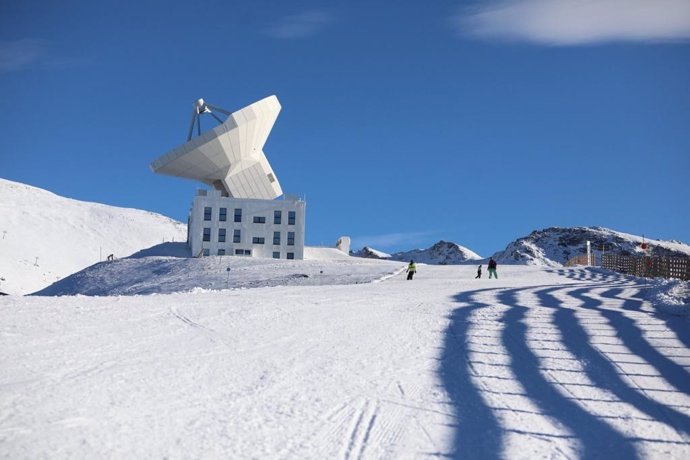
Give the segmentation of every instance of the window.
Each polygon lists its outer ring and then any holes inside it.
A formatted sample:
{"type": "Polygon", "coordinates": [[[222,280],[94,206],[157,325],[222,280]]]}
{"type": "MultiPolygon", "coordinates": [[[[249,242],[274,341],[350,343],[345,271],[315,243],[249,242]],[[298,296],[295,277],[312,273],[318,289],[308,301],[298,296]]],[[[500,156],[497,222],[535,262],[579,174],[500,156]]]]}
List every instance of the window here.
{"type": "Polygon", "coordinates": [[[288,232],[287,240],[287,244],[290,246],[294,246],[295,244],[295,232],[288,232]]]}
{"type": "Polygon", "coordinates": [[[241,230],[237,229],[234,230],[233,238],[233,242],[236,243],[240,243],[241,241],[241,230]]]}
{"type": "Polygon", "coordinates": [[[279,210],[275,210],[274,213],[274,224],[278,225],[281,224],[282,214],[283,213],[279,210]]]}
{"type": "Polygon", "coordinates": [[[294,211],[289,211],[288,214],[288,225],[295,225],[296,217],[296,212],[294,211]]]}
{"type": "Polygon", "coordinates": [[[210,242],[211,240],[211,229],[209,228],[204,228],[203,231],[203,241],[210,242]]]}
{"type": "Polygon", "coordinates": [[[242,222],[242,209],[240,208],[235,208],[234,211],[234,222],[242,222]]]}
{"type": "Polygon", "coordinates": [[[294,259],[294,253],[290,252],[288,252],[287,255],[287,259],[294,259]]]}
{"type": "Polygon", "coordinates": [[[223,243],[226,241],[226,229],[222,228],[221,227],[218,231],[218,242],[223,243]]]}
{"type": "Polygon", "coordinates": [[[253,237],[252,239],[252,243],[255,244],[265,244],[265,238],[263,237],[253,237]]]}
{"type": "Polygon", "coordinates": [[[280,252],[273,252],[272,255],[274,259],[280,259],[280,252]]]}
{"type": "Polygon", "coordinates": [[[204,221],[211,221],[212,217],[212,208],[210,207],[204,207],[204,221]]]}
{"type": "Polygon", "coordinates": [[[262,216],[254,216],[253,221],[253,223],[262,223],[262,224],[266,222],[266,218],[262,216]]]}
{"type": "Polygon", "coordinates": [[[206,249],[203,249],[203,256],[205,256],[205,257],[210,255],[210,251],[207,247],[206,249]]]}
{"type": "Polygon", "coordinates": [[[219,221],[225,222],[226,220],[227,222],[227,208],[220,208],[219,211],[219,221]]]}
{"type": "Polygon", "coordinates": [[[223,256],[226,255],[226,250],[224,249],[218,249],[218,254],[219,256],[223,256]]]}
{"type": "Polygon", "coordinates": [[[246,255],[251,256],[251,250],[241,249],[236,249],[235,251],[235,255],[246,255]]]}
{"type": "Polygon", "coordinates": [[[281,235],[279,231],[275,231],[273,234],[273,244],[276,245],[280,245],[281,243],[281,235]]]}

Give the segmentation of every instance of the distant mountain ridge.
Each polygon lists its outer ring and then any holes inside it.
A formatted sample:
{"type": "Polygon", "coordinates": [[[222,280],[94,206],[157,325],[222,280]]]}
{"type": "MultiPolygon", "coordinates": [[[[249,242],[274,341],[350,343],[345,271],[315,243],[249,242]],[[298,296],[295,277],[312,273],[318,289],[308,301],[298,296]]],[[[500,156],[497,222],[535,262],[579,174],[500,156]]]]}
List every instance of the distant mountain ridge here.
{"type": "Polygon", "coordinates": [[[461,264],[470,261],[482,259],[479,255],[467,248],[455,243],[441,240],[430,247],[426,249],[416,249],[402,252],[398,252],[391,255],[366,247],[352,254],[357,257],[360,257],[409,262],[411,260],[420,263],[424,263],[438,265],[448,265],[461,264]]]}
{"type": "MultiPolygon", "coordinates": [[[[647,254],[654,256],[673,257],[690,257],[690,245],[675,240],[667,241],[646,239],[642,237],[596,226],[594,227],[552,227],[535,231],[508,244],[506,249],[497,252],[492,256],[501,264],[518,264],[559,267],[572,258],[586,253],[586,245],[588,240],[598,261],[602,252],[624,255],[644,255],[644,250],[640,247],[644,240],[649,247],[647,254]]],[[[488,261],[471,250],[452,242],[442,240],[427,249],[418,249],[395,253],[390,255],[368,247],[352,253],[353,256],[378,259],[404,261],[414,260],[421,263],[445,265],[488,261]]]]}
{"type": "Polygon", "coordinates": [[[592,251],[599,257],[602,252],[624,255],[643,255],[644,251],[641,247],[643,240],[649,246],[648,254],[653,256],[674,257],[685,257],[690,256],[690,246],[681,242],[645,239],[641,237],[597,226],[593,227],[570,227],[566,228],[554,227],[533,231],[528,235],[512,242],[502,251],[496,252],[493,256],[499,263],[510,264],[522,264],[548,266],[561,266],[575,256],[586,254],[587,241],[590,241],[592,251]]]}
{"type": "Polygon", "coordinates": [[[390,259],[391,255],[387,253],[365,246],[361,250],[351,253],[352,256],[364,258],[379,259],[390,259]]]}

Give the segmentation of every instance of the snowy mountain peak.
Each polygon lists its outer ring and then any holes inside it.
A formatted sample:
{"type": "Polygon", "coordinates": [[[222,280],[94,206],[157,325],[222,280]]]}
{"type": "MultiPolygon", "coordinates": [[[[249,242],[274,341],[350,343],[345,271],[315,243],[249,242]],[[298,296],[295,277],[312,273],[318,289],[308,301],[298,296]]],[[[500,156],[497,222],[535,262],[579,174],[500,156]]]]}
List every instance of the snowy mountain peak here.
{"type": "Polygon", "coordinates": [[[356,257],[376,259],[390,259],[391,255],[387,253],[365,246],[360,250],[352,253],[352,255],[356,257]]]}
{"type": "Polygon", "coordinates": [[[391,255],[366,247],[357,252],[353,253],[354,256],[368,258],[387,259],[397,261],[404,261],[415,260],[415,262],[438,265],[450,265],[463,263],[468,261],[482,259],[479,255],[465,247],[459,245],[455,243],[441,240],[430,247],[426,249],[417,249],[409,251],[399,252],[391,255]]]}
{"type": "Polygon", "coordinates": [[[416,262],[440,265],[448,265],[459,264],[474,260],[480,260],[481,256],[467,248],[455,243],[441,240],[427,249],[418,249],[410,251],[397,253],[390,257],[394,260],[406,261],[413,260],[416,262]]]}
{"type": "Polygon", "coordinates": [[[624,255],[644,254],[641,243],[646,242],[649,247],[647,253],[654,256],[675,257],[690,255],[690,246],[681,242],[673,241],[653,240],[601,227],[552,227],[531,232],[528,236],[520,238],[509,244],[505,250],[495,253],[493,257],[500,263],[537,265],[544,266],[560,266],[572,258],[586,253],[586,245],[589,240],[593,251],[598,257],[602,252],[624,255]]]}

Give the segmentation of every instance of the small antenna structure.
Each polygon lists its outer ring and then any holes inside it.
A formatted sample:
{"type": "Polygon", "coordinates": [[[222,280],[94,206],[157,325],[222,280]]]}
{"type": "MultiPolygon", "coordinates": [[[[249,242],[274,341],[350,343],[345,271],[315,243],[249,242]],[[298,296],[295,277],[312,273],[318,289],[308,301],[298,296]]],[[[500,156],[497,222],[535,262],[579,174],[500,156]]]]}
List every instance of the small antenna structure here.
{"type": "Polygon", "coordinates": [[[208,114],[212,116],[220,124],[224,123],[214,112],[219,112],[228,116],[232,115],[229,111],[210,104],[206,103],[202,97],[193,104],[193,114],[188,133],[187,141],[191,140],[193,134],[195,123],[197,127],[197,136],[201,136],[201,115],[208,114]]]}

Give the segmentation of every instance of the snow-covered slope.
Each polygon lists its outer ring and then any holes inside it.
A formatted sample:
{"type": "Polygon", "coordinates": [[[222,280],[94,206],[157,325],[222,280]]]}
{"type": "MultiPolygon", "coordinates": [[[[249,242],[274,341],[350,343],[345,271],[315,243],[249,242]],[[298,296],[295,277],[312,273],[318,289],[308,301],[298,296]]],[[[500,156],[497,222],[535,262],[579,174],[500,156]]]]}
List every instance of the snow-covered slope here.
{"type": "MultiPolygon", "coordinates": [[[[474,265],[424,265],[412,282],[399,275],[378,283],[332,286],[290,286],[138,296],[88,297],[2,296],[0,305],[0,457],[14,459],[170,458],[175,459],[476,459],[677,459],[690,458],[690,332],[687,317],[663,314],[645,299],[648,292],[644,282],[600,269],[502,266],[499,279],[474,279],[474,265]]],[[[275,267],[249,267],[236,275],[241,283],[281,274],[275,267]]],[[[345,278],[353,267],[325,259],[322,271],[345,278]]],[[[130,259],[108,265],[125,269],[130,259]]],[[[374,266],[392,263],[360,259],[374,266]]]]}
{"type": "Polygon", "coordinates": [[[41,189],[0,178],[0,279],[0,290],[10,294],[26,294],[45,287],[62,278],[106,258],[110,253],[119,258],[165,241],[184,241],[186,237],[186,225],[163,216],[142,210],[115,207],[65,198],[41,189]]]}
{"type": "Polygon", "coordinates": [[[568,228],[552,227],[542,230],[534,231],[527,236],[516,240],[508,245],[505,250],[497,252],[493,257],[500,263],[513,263],[546,266],[560,266],[573,257],[586,253],[586,242],[590,241],[595,255],[600,255],[602,251],[623,255],[644,254],[640,246],[644,240],[650,247],[650,254],[656,256],[674,257],[690,255],[690,246],[681,242],[643,239],[643,237],[620,232],[602,227],[576,227],[568,228]]]}
{"type": "Polygon", "coordinates": [[[102,296],[153,294],[199,291],[280,286],[309,286],[359,284],[380,280],[404,270],[404,264],[397,262],[372,260],[350,257],[335,249],[321,248],[305,248],[306,260],[285,260],[216,256],[192,258],[185,255],[186,243],[166,243],[136,254],[131,257],[114,261],[98,263],[67,277],[36,293],[41,296],[83,295],[102,296]]]}

